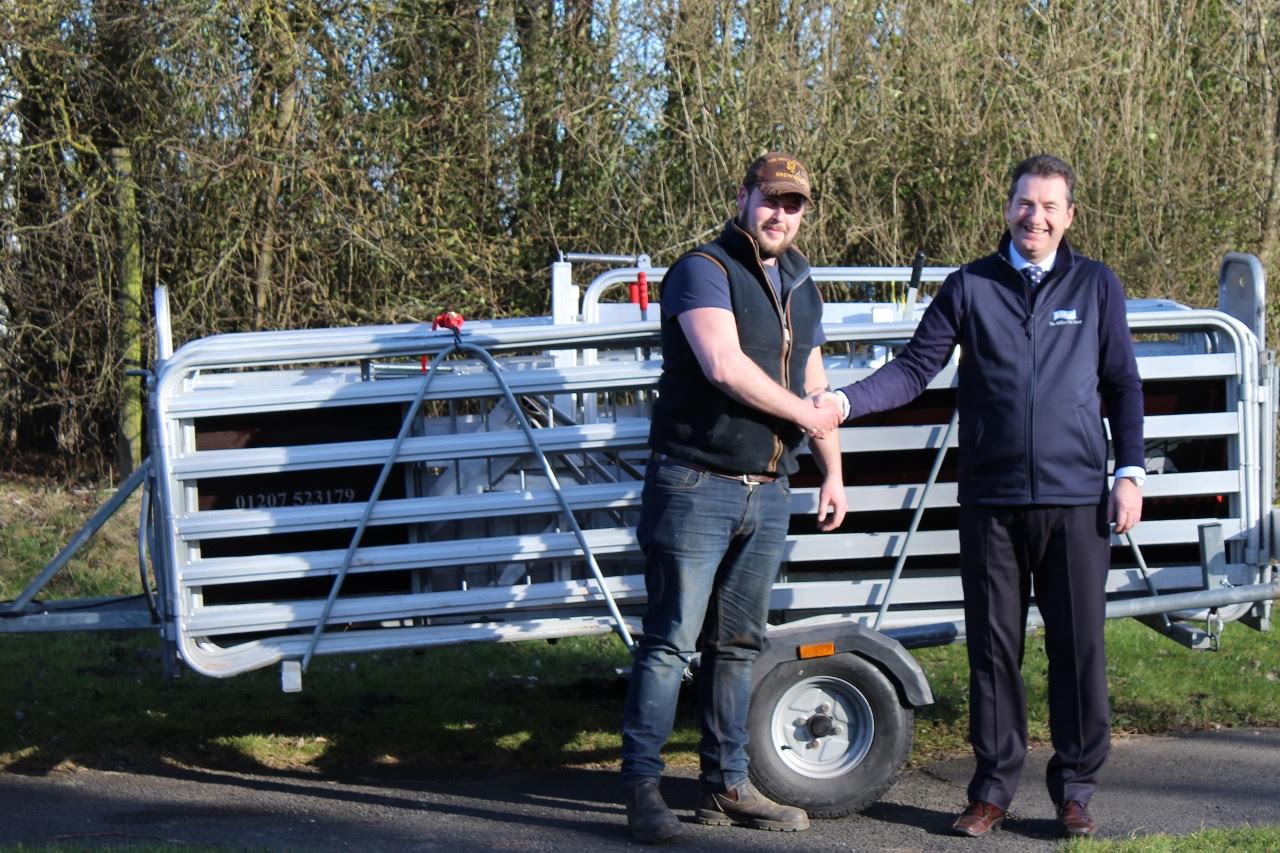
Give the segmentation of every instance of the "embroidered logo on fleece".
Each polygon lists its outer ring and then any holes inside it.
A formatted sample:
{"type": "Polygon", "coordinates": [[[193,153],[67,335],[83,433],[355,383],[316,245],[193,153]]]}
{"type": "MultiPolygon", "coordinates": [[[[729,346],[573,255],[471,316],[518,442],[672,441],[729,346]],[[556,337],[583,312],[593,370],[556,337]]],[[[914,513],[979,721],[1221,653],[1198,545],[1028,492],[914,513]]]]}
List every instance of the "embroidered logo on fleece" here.
{"type": "Polygon", "coordinates": [[[1049,326],[1074,325],[1080,324],[1082,321],[1077,318],[1077,309],[1060,309],[1053,311],[1049,326]]]}

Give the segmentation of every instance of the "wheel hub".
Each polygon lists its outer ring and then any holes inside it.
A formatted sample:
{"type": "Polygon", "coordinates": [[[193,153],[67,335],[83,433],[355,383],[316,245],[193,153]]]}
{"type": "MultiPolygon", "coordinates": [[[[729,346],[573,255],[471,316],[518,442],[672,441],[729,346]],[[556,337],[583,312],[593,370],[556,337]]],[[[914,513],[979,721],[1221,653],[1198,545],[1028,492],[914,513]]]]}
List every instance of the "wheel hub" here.
{"type": "Polygon", "coordinates": [[[835,733],[836,727],[834,722],[831,717],[824,714],[820,713],[816,714],[807,721],[806,726],[813,737],[818,739],[835,733]]]}
{"type": "Polygon", "coordinates": [[[774,746],[782,760],[794,770],[810,778],[827,779],[843,775],[862,762],[870,750],[875,734],[874,717],[868,700],[855,685],[841,678],[829,676],[815,676],[798,681],[783,695],[774,708],[771,727],[774,746]]]}

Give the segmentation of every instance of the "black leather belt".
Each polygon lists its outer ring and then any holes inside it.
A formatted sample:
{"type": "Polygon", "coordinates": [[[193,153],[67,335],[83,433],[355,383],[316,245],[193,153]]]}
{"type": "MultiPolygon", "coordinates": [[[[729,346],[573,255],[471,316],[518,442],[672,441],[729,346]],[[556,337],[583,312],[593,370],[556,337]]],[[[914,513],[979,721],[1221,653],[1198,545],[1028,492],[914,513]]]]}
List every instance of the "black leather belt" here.
{"type": "Polygon", "coordinates": [[[672,457],[667,454],[656,452],[651,452],[651,460],[663,463],[669,463],[682,466],[718,477],[737,481],[747,485],[756,485],[773,483],[778,479],[778,475],[766,474],[738,474],[715,470],[703,465],[672,457]]]}

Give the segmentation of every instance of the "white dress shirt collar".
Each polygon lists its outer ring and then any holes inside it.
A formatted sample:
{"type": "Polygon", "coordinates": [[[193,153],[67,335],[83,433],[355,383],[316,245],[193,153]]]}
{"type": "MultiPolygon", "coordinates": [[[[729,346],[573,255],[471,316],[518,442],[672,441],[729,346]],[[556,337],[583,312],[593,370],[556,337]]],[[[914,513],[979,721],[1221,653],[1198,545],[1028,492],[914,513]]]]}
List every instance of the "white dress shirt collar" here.
{"type": "MultiPolygon", "coordinates": [[[[1009,251],[1010,261],[1013,267],[1020,272],[1027,266],[1033,266],[1032,262],[1026,259],[1018,253],[1015,244],[1011,241],[1009,245],[1009,251]]],[[[1037,266],[1046,273],[1052,270],[1056,259],[1057,249],[1040,262],[1033,265],[1037,266]]]]}

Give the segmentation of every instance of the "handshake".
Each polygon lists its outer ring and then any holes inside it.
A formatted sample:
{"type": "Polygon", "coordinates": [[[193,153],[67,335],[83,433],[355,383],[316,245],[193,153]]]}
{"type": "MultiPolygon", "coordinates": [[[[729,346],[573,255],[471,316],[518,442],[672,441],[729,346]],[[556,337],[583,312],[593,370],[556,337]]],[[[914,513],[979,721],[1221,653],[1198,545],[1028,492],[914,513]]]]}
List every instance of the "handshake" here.
{"type": "Polygon", "coordinates": [[[807,399],[813,406],[804,408],[802,417],[798,422],[808,436],[821,439],[837,427],[844,419],[844,407],[839,397],[833,391],[821,390],[810,395],[807,399]]]}

